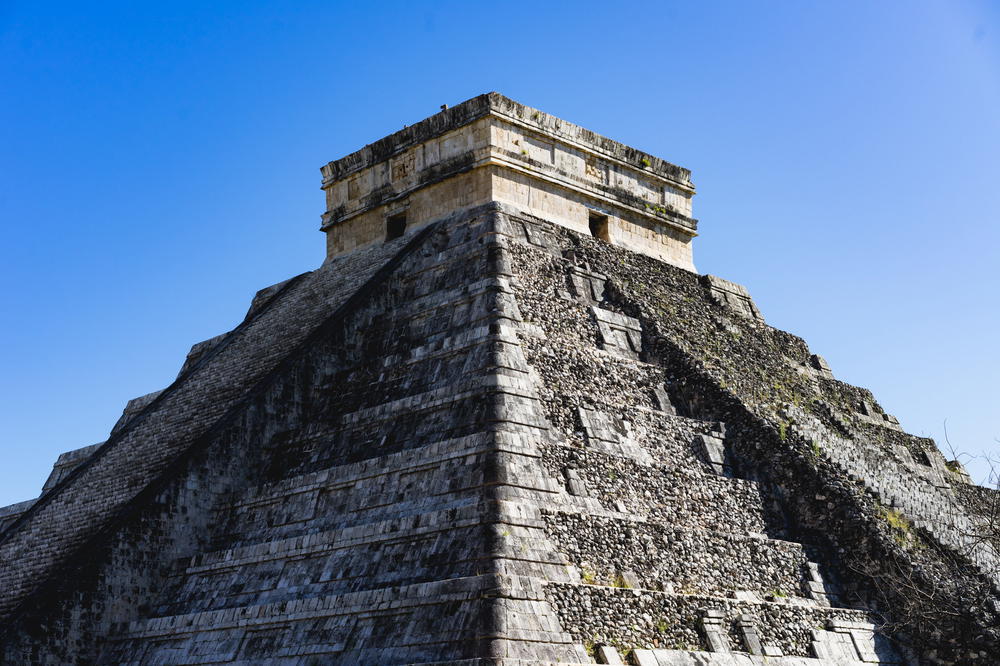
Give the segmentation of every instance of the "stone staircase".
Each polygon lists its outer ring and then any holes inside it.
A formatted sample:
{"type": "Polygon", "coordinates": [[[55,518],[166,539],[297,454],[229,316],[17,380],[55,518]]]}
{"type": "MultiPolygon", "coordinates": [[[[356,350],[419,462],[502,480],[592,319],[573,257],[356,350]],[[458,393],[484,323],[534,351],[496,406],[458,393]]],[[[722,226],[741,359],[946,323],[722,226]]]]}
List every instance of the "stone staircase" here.
{"type": "Polygon", "coordinates": [[[890,457],[884,449],[860,438],[849,440],[833,434],[813,415],[798,407],[787,405],[784,409],[784,417],[790,420],[792,430],[817,446],[817,453],[842,469],[846,477],[864,484],[885,506],[897,509],[917,527],[924,529],[941,543],[968,558],[996,585],[1000,587],[1000,557],[990,544],[977,537],[981,530],[970,518],[952,489],[947,484],[935,483],[908,470],[903,459],[890,457]]]}
{"type": "MultiPolygon", "coordinates": [[[[868,611],[843,608],[835,586],[823,576],[812,547],[768,535],[785,527],[756,481],[735,478],[726,449],[726,426],[678,415],[662,385],[663,368],[644,362],[641,323],[605,305],[605,278],[585,265],[575,265],[569,252],[566,286],[533,283],[516,293],[524,323],[518,328],[535,384],[536,407],[550,424],[550,437],[539,440],[547,492],[521,492],[517,501],[537,508],[545,533],[532,538],[558,551],[580,580],[542,582],[542,587],[563,628],[607,663],[615,644],[630,651],[631,663],[655,664],[656,655],[640,648],[658,645],[664,663],[737,663],[737,652],[745,651],[749,660],[795,655],[802,663],[833,663],[849,657],[860,663],[899,663],[894,653],[882,644],[880,657],[874,651],[875,628],[868,611]],[[846,626],[866,637],[857,649],[838,645],[846,626]],[[560,304],[540,302],[533,292],[550,289],[560,304]],[[554,483],[562,494],[550,495],[554,483]]],[[[565,253],[542,234],[525,232],[533,252],[563,259],[565,253]]],[[[552,261],[530,256],[521,256],[521,272],[534,261],[552,261]]]]}

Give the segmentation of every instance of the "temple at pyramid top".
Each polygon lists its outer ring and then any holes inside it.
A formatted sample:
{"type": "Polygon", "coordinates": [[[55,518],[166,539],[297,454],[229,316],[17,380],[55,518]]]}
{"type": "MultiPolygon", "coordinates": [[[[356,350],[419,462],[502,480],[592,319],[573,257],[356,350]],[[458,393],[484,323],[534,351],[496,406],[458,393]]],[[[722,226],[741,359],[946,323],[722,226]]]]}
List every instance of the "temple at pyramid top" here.
{"type": "Polygon", "coordinates": [[[690,171],[495,93],[487,93],[447,109],[322,167],[327,210],[323,215],[321,228],[327,235],[327,259],[391,239],[447,215],[491,201],[504,202],[572,230],[592,234],[614,244],[694,271],[691,244],[698,224],[692,217],[691,199],[695,192],[690,171]]]}

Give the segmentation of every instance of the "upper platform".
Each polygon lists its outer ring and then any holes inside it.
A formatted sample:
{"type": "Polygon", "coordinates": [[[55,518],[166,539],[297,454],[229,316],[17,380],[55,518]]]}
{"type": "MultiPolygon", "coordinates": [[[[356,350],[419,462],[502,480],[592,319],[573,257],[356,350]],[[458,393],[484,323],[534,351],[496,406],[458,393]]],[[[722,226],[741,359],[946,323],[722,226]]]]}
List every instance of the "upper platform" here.
{"type": "Polygon", "coordinates": [[[456,212],[491,201],[499,201],[571,229],[596,235],[607,241],[693,271],[691,241],[696,234],[697,221],[691,217],[691,199],[695,192],[690,171],[493,92],[470,99],[321,167],[327,210],[322,217],[322,229],[327,235],[327,257],[333,257],[392,238],[456,212]]]}

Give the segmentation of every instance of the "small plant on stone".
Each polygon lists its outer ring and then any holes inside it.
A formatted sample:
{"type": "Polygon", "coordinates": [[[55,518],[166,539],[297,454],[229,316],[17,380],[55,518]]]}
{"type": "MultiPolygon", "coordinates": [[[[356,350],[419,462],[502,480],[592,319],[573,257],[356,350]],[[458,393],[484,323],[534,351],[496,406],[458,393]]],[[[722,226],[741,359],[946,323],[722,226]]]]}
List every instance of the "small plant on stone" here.
{"type": "Polygon", "coordinates": [[[661,616],[658,619],[656,623],[656,630],[661,634],[665,634],[670,630],[671,624],[666,618],[661,616]]]}
{"type": "Polygon", "coordinates": [[[629,584],[621,573],[617,573],[612,581],[612,585],[617,588],[627,589],[631,589],[632,586],[629,584]]]}
{"type": "Polygon", "coordinates": [[[912,546],[918,549],[925,547],[923,543],[912,530],[913,526],[909,519],[903,515],[900,510],[879,506],[879,514],[886,522],[890,527],[894,540],[901,546],[912,546]]]}
{"type": "Polygon", "coordinates": [[[642,165],[647,168],[650,166],[650,161],[646,158],[642,158],[641,161],[642,165]]]}
{"type": "Polygon", "coordinates": [[[787,440],[788,432],[788,426],[787,422],[783,421],[779,424],[778,431],[779,439],[783,442],[787,440]]]}
{"type": "Polygon", "coordinates": [[[882,514],[886,521],[892,528],[905,533],[909,533],[911,525],[909,521],[902,514],[899,510],[894,509],[882,508],[882,514]]]}
{"type": "Polygon", "coordinates": [[[595,573],[584,568],[581,572],[581,578],[583,583],[589,585],[594,585],[597,583],[597,579],[595,573]]]}

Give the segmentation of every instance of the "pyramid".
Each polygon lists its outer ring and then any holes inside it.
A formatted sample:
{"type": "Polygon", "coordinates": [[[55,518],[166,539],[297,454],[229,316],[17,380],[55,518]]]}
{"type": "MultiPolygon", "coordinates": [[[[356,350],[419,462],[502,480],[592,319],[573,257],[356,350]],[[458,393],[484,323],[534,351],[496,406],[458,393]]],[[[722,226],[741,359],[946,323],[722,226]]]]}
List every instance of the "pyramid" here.
{"type": "Polygon", "coordinates": [[[1000,653],[996,492],[971,484],[960,465],[945,460],[931,440],[906,434],[867,390],[842,383],[802,339],[770,327],[742,285],[694,271],[691,172],[493,93],[468,100],[322,168],[328,257],[321,267],[257,292],[243,321],[230,332],[194,345],[172,385],[129,403],[106,441],[61,455],[38,499],[0,509],[0,657],[9,664],[595,664],[677,665],[996,664],[1000,653]]]}

